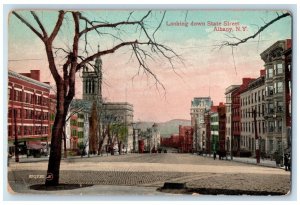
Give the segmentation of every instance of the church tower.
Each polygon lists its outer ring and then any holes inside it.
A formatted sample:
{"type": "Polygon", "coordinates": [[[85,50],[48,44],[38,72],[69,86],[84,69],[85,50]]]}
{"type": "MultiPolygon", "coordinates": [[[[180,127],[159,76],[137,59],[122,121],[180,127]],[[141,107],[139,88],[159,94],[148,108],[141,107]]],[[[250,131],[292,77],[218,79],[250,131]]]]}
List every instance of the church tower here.
{"type": "MultiPolygon", "coordinates": [[[[83,98],[84,100],[93,101],[100,103],[102,102],[102,61],[100,57],[97,57],[95,61],[94,68],[94,70],[89,70],[88,67],[84,67],[83,70],[82,74],[83,82],[83,98]]],[[[99,45],[98,47],[98,52],[99,50],[99,45]]]]}

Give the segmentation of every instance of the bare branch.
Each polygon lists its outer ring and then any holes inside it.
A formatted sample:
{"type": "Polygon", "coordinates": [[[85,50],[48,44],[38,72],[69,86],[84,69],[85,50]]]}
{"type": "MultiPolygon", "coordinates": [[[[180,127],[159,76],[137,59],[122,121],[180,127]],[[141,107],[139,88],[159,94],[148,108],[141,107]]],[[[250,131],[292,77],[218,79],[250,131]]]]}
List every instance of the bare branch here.
{"type": "Polygon", "coordinates": [[[52,42],[55,38],[60,29],[61,26],[64,19],[65,12],[61,10],[60,9],[58,19],[54,28],[48,40],[50,41],[48,42],[52,42]]]}
{"type": "Polygon", "coordinates": [[[143,23],[144,19],[145,19],[150,15],[151,11],[149,11],[141,20],[137,21],[123,21],[115,23],[106,23],[95,25],[91,27],[85,29],[80,32],[79,36],[81,36],[86,33],[90,31],[96,30],[97,28],[101,28],[106,27],[106,28],[110,27],[111,28],[115,28],[121,25],[132,25],[139,24],[143,23]]]}
{"type": "Polygon", "coordinates": [[[163,22],[166,12],[165,10],[164,13],[159,25],[158,26],[152,35],[154,40],[155,40],[155,34],[161,26],[163,22]]]}
{"type": "Polygon", "coordinates": [[[23,23],[31,30],[44,42],[44,39],[41,33],[38,32],[31,24],[27,22],[24,18],[14,11],[11,12],[23,23]]]}
{"type": "Polygon", "coordinates": [[[31,11],[31,13],[38,24],[43,33],[44,38],[48,38],[48,35],[46,31],[39,18],[34,11],[31,11]]]}
{"type": "Polygon", "coordinates": [[[69,52],[71,51],[68,51],[63,48],[59,48],[53,47],[54,51],[55,50],[57,51],[55,53],[61,50],[62,51],[67,54],[71,53],[69,52]]]}
{"type": "Polygon", "coordinates": [[[284,13],[281,15],[276,14],[278,15],[278,16],[267,23],[263,26],[259,28],[257,32],[252,35],[240,40],[237,42],[229,42],[227,41],[223,43],[223,46],[238,46],[238,45],[246,42],[250,39],[252,38],[253,39],[259,34],[271,25],[277,21],[288,16],[290,16],[290,14],[288,13],[284,13]]]}
{"type": "Polygon", "coordinates": [[[232,51],[232,55],[233,59],[234,67],[236,75],[237,75],[237,71],[236,66],[234,54],[233,47],[231,47],[232,51]]]}
{"type": "Polygon", "coordinates": [[[80,70],[87,62],[92,61],[96,58],[100,56],[113,53],[118,49],[124,46],[131,45],[135,43],[137,43],[137,41],[130,41],[128,42],[123,42],[117,45],[110,49],[98,52],[93,55],[90,56],[86,58],[77,65],[77,67],[76,71],[80,70]]]}

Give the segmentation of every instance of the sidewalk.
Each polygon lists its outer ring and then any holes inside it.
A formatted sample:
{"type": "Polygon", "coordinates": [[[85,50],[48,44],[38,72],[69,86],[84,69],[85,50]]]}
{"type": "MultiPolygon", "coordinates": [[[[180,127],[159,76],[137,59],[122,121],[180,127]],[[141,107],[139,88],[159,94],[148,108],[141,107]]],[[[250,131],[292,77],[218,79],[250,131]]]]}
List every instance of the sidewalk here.
{"type": "MultiPolygon", "coordinates": [[[[268,167],[279,168],[284,169],[284,167],[277,166],[275,161],[273,159],[273,161],[269,159],[260,159],[260,163],[258,164],[257,165],[256,158],[251,158],[233,157],[233,159],[231,160],[231,157],[229,156],[222,160],[232,161],[234,161],[249,164],[255,164],[255,165],[268,167]]],[[[210,156],[200,155],[204,157],[209,157],[213,158],[213,155],[210,156]]],[[[216,160],[219,160],[218,154],[216,160]]]]}
{"type": "MultiPolygon", "coordinates": [[[[20,155],[19,158],[19,163],[26,163],[37,162],[48,161],[49,159],[49,155],[47,156],[42,156],[38,158],[31,157],[33,156],[28,157],[25,155],[20,155]]],[[[67,158],[63,158],[63,155],[61,159],[63,162],[64,160],[67,161],[74,159],[86,158],[104,157],[110,156],[114,156],[114,155],[108,155],[104,154],[102,155],[91,155],[88,157],[88,155],[82,156],[84,157],[78,156],[68,156],[67,158]]],[[[13,157],[8,159],[10,164],[13,163],[17,163],[15,162],[15,158],[13,155],[13,157]]],[[[119,154],[115,154],[115,157],[116,156],[120,155],[119,154]]]]}
{"type": "MultiPolygon", "coordinates": [[[[256,162],[256,158],[249,158],[233,157],[232,161],[230,157],[231,156],[226,156],[228,157],[222,160],[240,162],[240,163],[253,164],[259,166],[271,167],[275,168],[279,168],[284,169],[284,167],[276,166],[276,162],[269,159],[260,159],[260,163],[258,165],[256,162]]],[[[23,155],[19,156],[19,163],[25,163],[38,162],[47,161],[49,160],[49,156],[43,156],[39,158],[35,158],[31,157],[27,158],[26,155],[23,155]]],[[[63,158],[60,160],[65,161],[70,161],[73,159],[88,158],[87,154],[86,156],[80,157],[82,156],[68,156],[67,158],[63,158]]],[[[110,156],[118,156],[118,154],[112,155],[108,154],[110,155],[102,154],[104,155],[90,155],[89,158],[105,157],[110,156]]],[[[13,157],[9,159],[9,163],[16,163],[14,157],[13,157]]],[[[203,157],[208,157],[213,158],[213,155],[199,155],[203,157]]],[[[219,160],[218,154],[216,160],[219,160]]]]}

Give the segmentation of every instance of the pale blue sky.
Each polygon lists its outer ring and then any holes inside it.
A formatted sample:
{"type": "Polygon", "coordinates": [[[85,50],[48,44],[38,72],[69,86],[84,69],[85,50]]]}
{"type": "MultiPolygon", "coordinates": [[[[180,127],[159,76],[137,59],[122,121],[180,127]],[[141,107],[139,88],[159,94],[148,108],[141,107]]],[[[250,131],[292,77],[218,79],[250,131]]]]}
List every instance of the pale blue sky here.
{"type": "MultiPolygon", "coordinates": [[[[291,17],[287,17],[273,24],[261,34],[259,43],[257,38],[234,49],[237,74],[235,72],[230,48],[214,49],[214,45],[218,45],[225,40],[231,40],[225,35],[229,33],[213,31],[214,27],[204,26],[193,27],[175,26],[167,26],[167,22],[188,22],[227,21],[238,22],[243,26],[247,26],[247,30],[243,32],[232,32],[237,37],[242,38],[253,34],[257,28],[277,16],[276,11],[256,10],[189,10],[168,10],[161,28],[156,34],[157,40],[173,48],[184,60],[184,64],[175,63],[175,68],[180,77],[173,72],[166,60],[156,58],[154,62],[149,62],[150,66],[164,84],[166,88],[166,98],[163,98],[155,88],[153,79],[147,79],[143,74],[132,79],[137,72],[138,66],[136,60],[130,58],[129,48],[122,48],[112,55],[102,57],[104,80],[103,96],[111,101],[128,101],[134,105],[135,119],[161,121],[177,118],[189,119],[190,100],[194,97],[211,96],[215,104],[224,101],[224,94],[225,88],[232,84],[240,84],[243,77],[258,77],[259,70],[263,69],[263,62],[260,58],[260,53],[278,40],[291,38],[291,17]]],[[[35,35],[14,16],[10,16],[9,23],[9,60],[15,60],[20,59],[20,61],[9,61],[8,68],[19,72],[27,72],[31,69],[41,69],[43,82],[51,79],[42,43],[35,35]],[[25,60],[27,59],[39,59],[37,60],[25,60]]],[[[105,10],[101,11],[83,11],[84,14],[92,20],[115,22],[126,20],[130,11],[112,11],[105,10]]],[[[70,39],[72,39],[72,18],[69,14],[55,42],[55,46],[64,47],[70,47],[70,39]]],[[[90,52],[95,51],[99,43],[103,50],[119,42],[108,36],[100,38],[94,33],[89,36],[91,47],[90,52]]],[[[50,32],[57,17],[57,11],[38,11],[38,15],[50,32]]],[[[160,22],[163,12],[157,10],[146,21],[147,27],[152,32],[160,22]]],[[[142,38],[133,28],[123,25],[120,35],[123,39],[131,39],[142,38]]],[[[130,19],[138,19],[148,11],[135,11],[130,19]]],[[[28,11],[20,13],[32,22],[32,18],[28,11]]],[[[81,88],[80,79],[78,79],[77,99],[81,94],[81,88]]],[[[109,28],[103,32],[112,32],[109,28]]]]}

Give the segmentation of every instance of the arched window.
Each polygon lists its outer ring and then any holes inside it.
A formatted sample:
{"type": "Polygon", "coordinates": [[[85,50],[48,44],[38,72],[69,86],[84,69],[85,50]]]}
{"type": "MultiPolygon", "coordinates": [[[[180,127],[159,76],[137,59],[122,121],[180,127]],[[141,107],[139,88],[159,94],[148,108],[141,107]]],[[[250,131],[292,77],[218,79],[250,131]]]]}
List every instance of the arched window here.
{"type": "Polygon", "coordinates": [[[94,94],[94,91],[95,83],[94,79],[92,79],[92,94],[94,94]]]}
{"type": "Polygon", "coordinates": [[[88,80],[86,80],[85,84],[86,84],[85,88],[85,92],[88,93],[88,80]]]}

